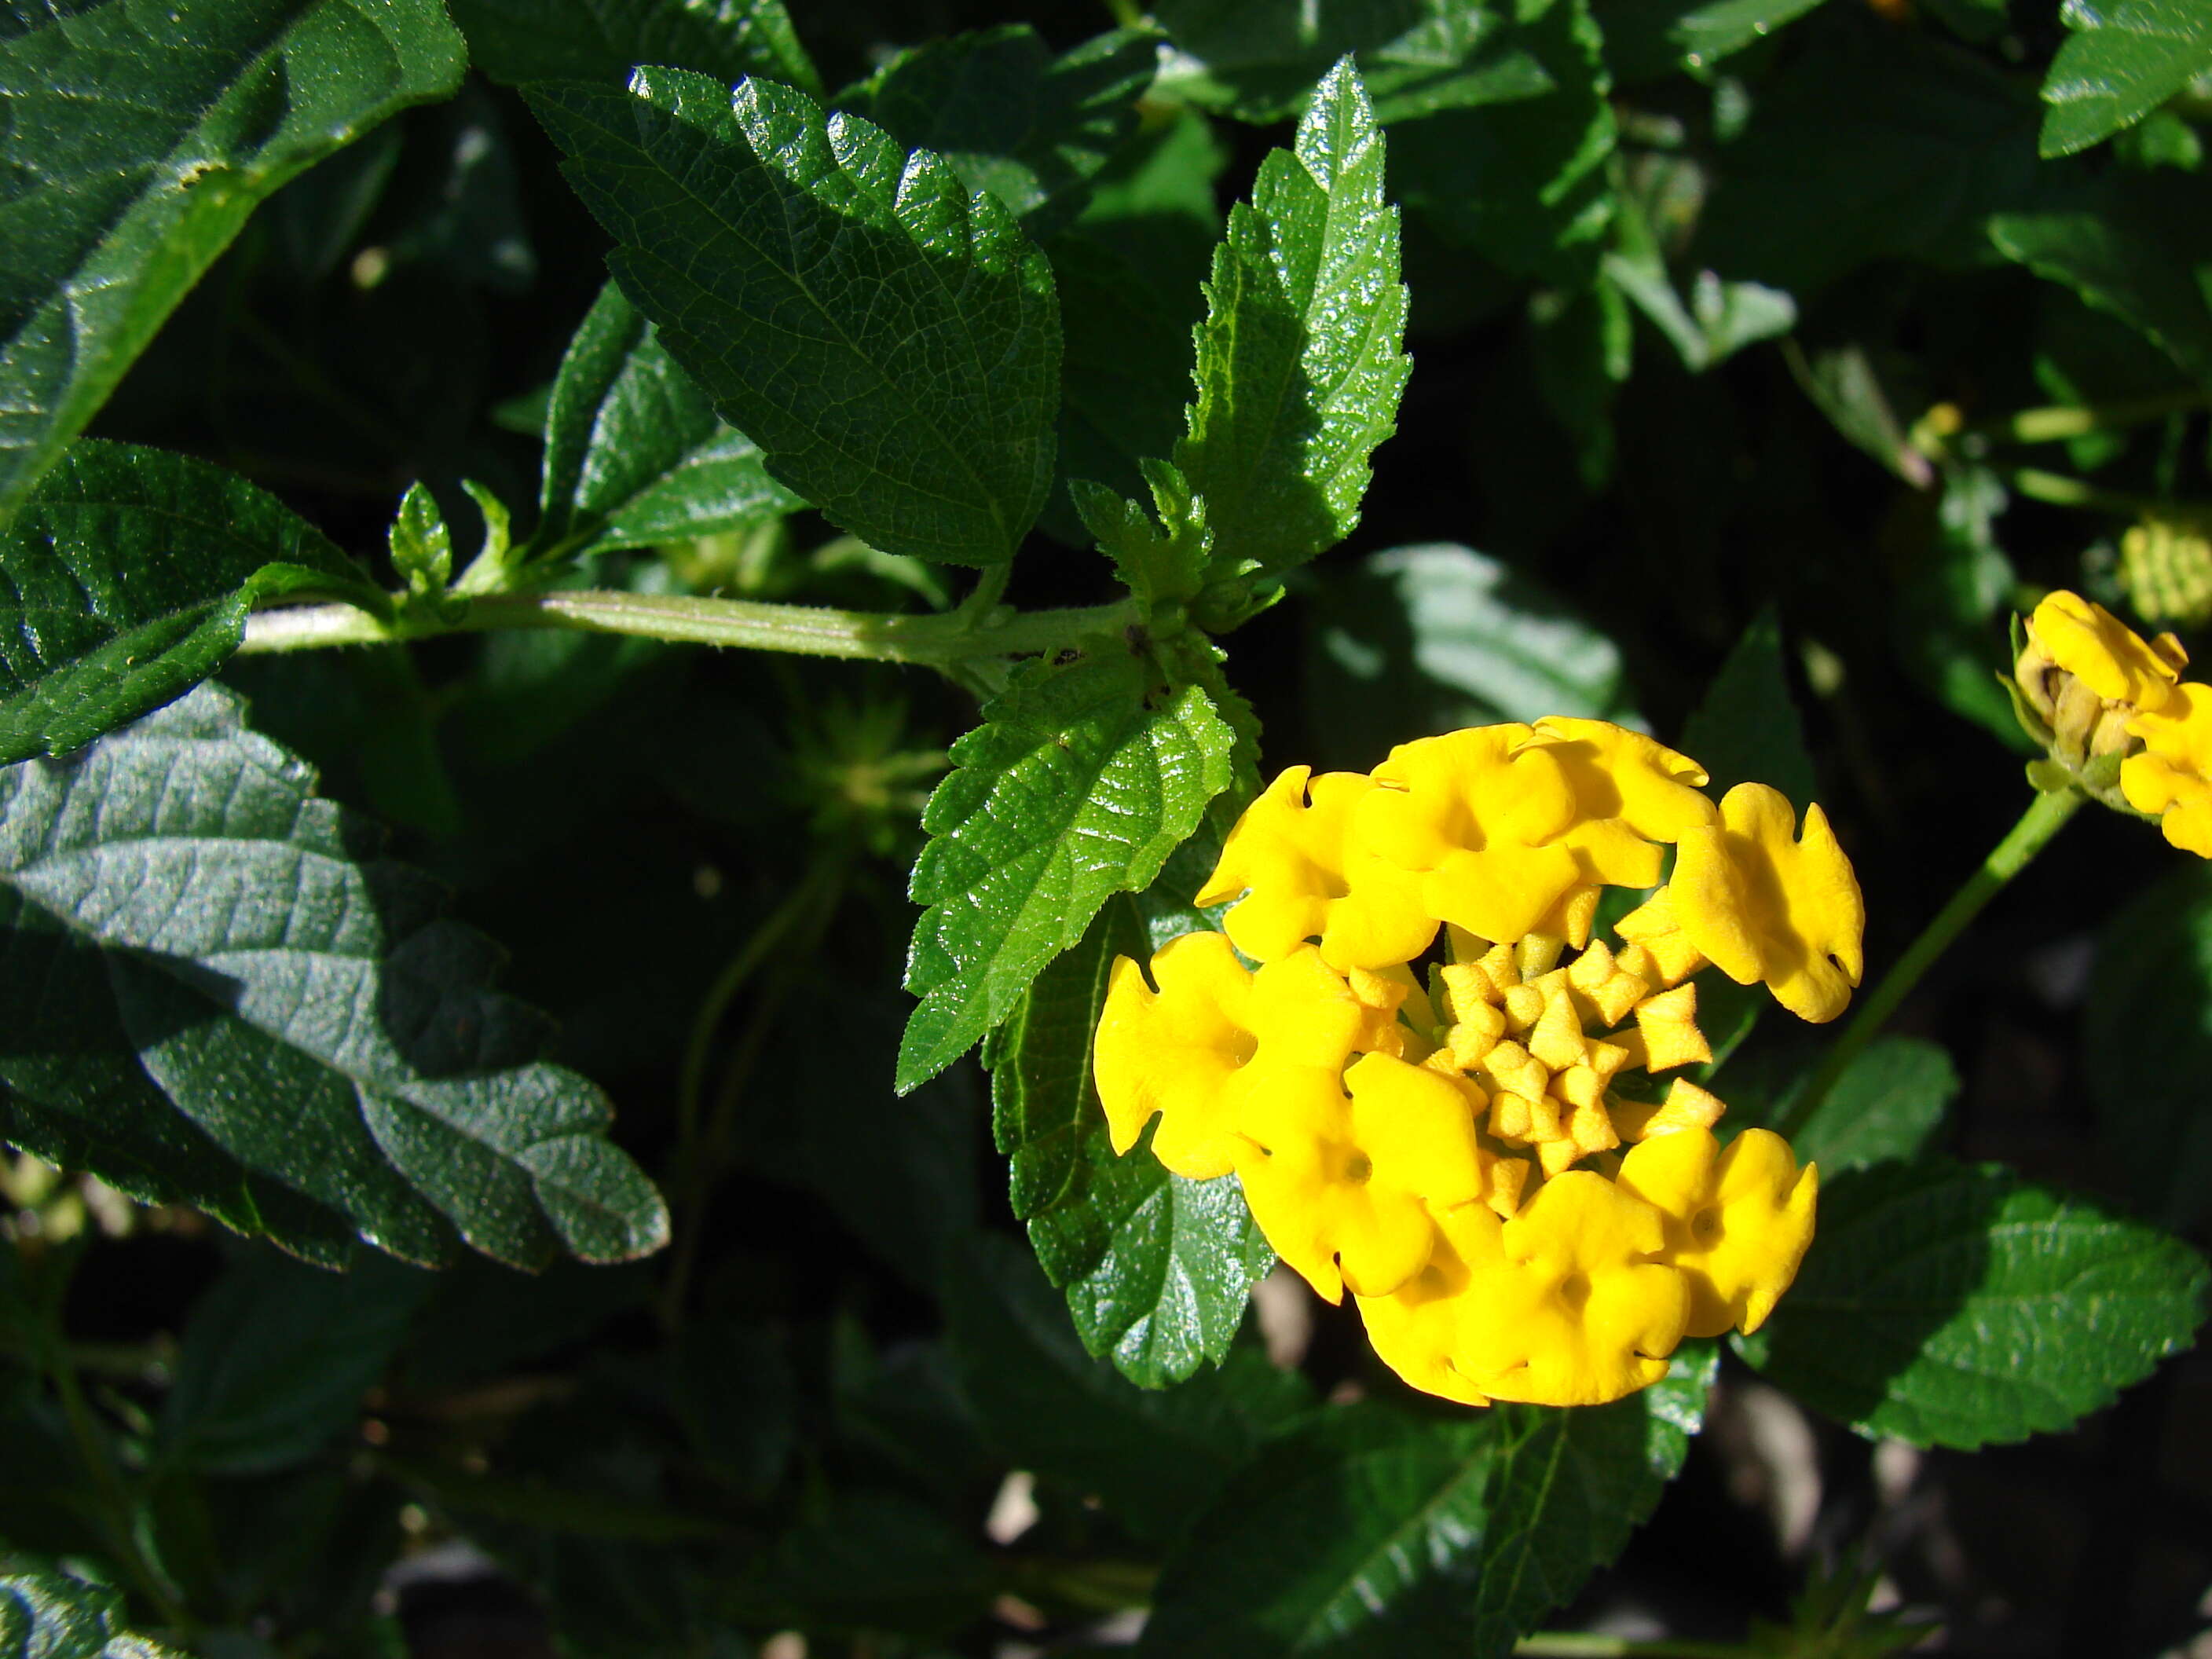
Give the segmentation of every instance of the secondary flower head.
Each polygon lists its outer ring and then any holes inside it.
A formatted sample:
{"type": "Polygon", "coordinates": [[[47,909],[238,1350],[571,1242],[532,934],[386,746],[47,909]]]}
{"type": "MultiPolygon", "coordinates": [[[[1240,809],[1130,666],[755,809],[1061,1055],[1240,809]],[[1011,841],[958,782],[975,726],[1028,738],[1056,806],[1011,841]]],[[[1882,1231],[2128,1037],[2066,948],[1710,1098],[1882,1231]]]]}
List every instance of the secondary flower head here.
{"type": "Polygon", "coordinates": [[[2179,678],[2187,656],[2171,633],[2147,641],[2101,607],[2063,590],[2045,597],[2025,624],[2025,642],[2014,665],[2015,706],[2023,725],[2051,756],[2029,769],[2039,787],[2057,792],[2077,788],[2109,806],[2157,818],[2169,843],[2203,857],[2212,857],[2212,686],[2179,678]]]}
{"type": "Polygon", "coordinates": [[[1724,1154],[1711,1133],[1725,1106],[1680,1071],[1713,1058],[1698,1021],[1698,972],[1711,963],[1809,1018],[1832,1018],[1859,977],[1862,904],[1848,862],[1817,807],[1799,828],[1787,801],[1759,786],[1741,786],[1716,805],[1697,763],[1641,734],[1601,721],[1559,719],[1471,729],[1399,745],[1370,777],[1289,769],[1253,804],[1231,833],[1200,902],[1228,902],[1226,935],[1191,934],[1156,954],[1150,984],[1134,962],[1116,963],[1098,1030],[1094,1075],[1116,1150],[1127,1151],[1153,1121],[1152,1149],[1176,1173],[1202,1180],[1234,1168],[1256,1222],[1280,1256],[1331,1301],[1352,1291],[1380,1356],[1414,1386],[1472,1405],[1498,1398],[1565,1405],[1614,1400],[1658,1378],[1684,1332],[1757,1324],[1790,1280],[1810,1236],[1814,1186],[1774,1137],[1750,1134],[1724,1154]],[[1595,927],[1603,887],[1655,888],[1674,845],[1674,877],[1617,925],[1618,945],[1595,927]]]}

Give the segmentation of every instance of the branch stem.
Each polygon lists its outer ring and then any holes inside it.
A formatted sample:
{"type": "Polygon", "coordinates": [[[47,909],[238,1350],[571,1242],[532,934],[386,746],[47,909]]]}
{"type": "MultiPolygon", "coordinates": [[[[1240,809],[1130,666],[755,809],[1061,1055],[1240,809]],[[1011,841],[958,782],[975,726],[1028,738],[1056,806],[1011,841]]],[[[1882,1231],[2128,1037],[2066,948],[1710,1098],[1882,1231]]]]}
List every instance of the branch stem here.
{"type": "Polygon", "coordinates": [[[1787,1103],[1771,1127],[1786,1138],[1808,1120],[1849,1066],[1869,1043],[1927,970],[1995,896],[2025,867],[2087,799],[2078,790],[2070,788],[2055,793],[2038,793],[2023,814],[1912,942],[1859,1007],[1805,1088],[1787,1103]]]}
{"type": "Polygon", "coordinates": [[[1137,617],[1130,600],[1085,608],[1003,613],[992,610],[929,615],[880,614],[727,599],[587,590],[559,590],[534,593],[484,595],[472,599],[450,617],[408,613],[387,623],[349,604],[313,605],[263,611],[250,617],[241,652],[257,653],[401,641],[444,634],[512,629],[594,632],[827,657],[917,664],[944,668],[978,657],[1048,651],[1069,646],[1085,634],[1118,632],[1137,617]]]}

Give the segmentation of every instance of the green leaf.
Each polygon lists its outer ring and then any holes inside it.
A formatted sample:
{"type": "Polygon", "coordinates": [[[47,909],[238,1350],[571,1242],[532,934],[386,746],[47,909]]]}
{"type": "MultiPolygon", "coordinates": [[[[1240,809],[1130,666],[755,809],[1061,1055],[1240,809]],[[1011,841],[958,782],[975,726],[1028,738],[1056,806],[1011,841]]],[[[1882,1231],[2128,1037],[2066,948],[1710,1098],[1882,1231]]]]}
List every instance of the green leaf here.
{"type": "Polygon", "coordinates": [[[1656,254],[1643,258],[1608,252],[1602,264],[1607,276],[1674,346],[1686,368],[1697,374],[1711,368],[1747,345],[1789,333],[1796,323],[1796,304],[1787,293],[1754,283],[1724,282],[1711,270],[1699,271],[1693,280],[1689,303],[1686,306],[1656,254]]]}
{"type": "Polygon", "coordinates": [[[239,646],[249,613],[261,599],[309,587],[353,592],[366,586],[353,565],[319,532],[246,480],[205,462],[161,451],[88,440],[79,443],[34,489],[20,515],[0,533],[0,763],[67,752],[175,697],[216,670],[239,646]]]}
{"type": "Polygon", "coordinates": [[[932,837],[915,866],[910,896],[927,908],[917,922],[908,963],[907,988],[922,998],[902,1042],[896,1085],[902,1092],[943,1068],[1004,1019],[1044,964],[1075,943],[1109,896],[1148,885],[1169,853],[1195,829],[1208,802],[1229,786],[1232,732],[1205,692],[1193,685],[1176,690],[1153,684],[1148,665],[1118,641],[1097,643],[1090,654],[1063,666],[1034,662],[1018,671],[1007,690],[984,708],[984,724],[953,745],[954,769],[934,791],[921,821],[932,837]]]}
{"type": "Polygon", "coordinates": [[[1443,114],[1405,127],[1394,135],[1393,191],[1450,241],[1510,273],[1571,289],[1592,276],[1616,206],[1606,166],[1618,140],[1601,39],[1584,0],[1555,0],[1555,4],[1522,9],[1499,43],[1528,58],[1541,76],[1540,94],[1443,114]]]}
{"type": "Polygon", "coordinates": [[[412,594],[428,596],[442,595],[453,573],[452,537],[434,496],[418,480],[408,487],[387,536],[393,565],[412,594]]]}
{"type": "Polygon", "coordinates": [[[2131,125],[2185,88],[2195,76],[2212,69],[2212,12],[2197,0],[2116,0],[2112,4],[2067,0],[2060,17],[2074,33],[2056,52],[2040,92],[2046,110],[2039,142],[2039,154],[2047,158],[2071,155],[2131,125]]]}
{"type": "Polygon", "coordinates": [[[175,1651],[126,1632],[122,1595],[115,1590],[48,1570],[24,1558],[0,1553],[0,1659],[182,1659],[175,1651]]]}
{"type": "Polygon", "coordinates": [[[1340,0],[1322,8],[1285,0],[1162,0],[1152,13],[1175,38],[1177,56],[1163,73],[1160,93],[1258,123],[1296,117],[1305,108],[1316,81],[1345,56],[1355,54],[1380,120],[1388,123],[1413,119],[1438,111],[1538,95],[1551,85],[1541,65],[1516,47],[1501,12],[1462,0],[1340,0]]]}
{"type": "Polygon", "coordinates": [[[1817,1109],[1790,1138],[1800,1163],[1818,1163],[1823,1179],[1832,1179],[1843,1171],[1918,1156],[1936,1133],[1960,1085],[1948,1054],[1935,1043],[1912,1037],[1884,1037],[1871,1044],[1843,1072],[1817,1109]]]}
{"type": "Polygon", "coordinates": [[[1083,479],[1070,480],[1070,495],[1084,522],[1114,565],[1115,574],[1138,602],[1142,615],[1148,619],[1160,605],[1195,598],[1205,581],[1212,539],[1206,524],[1205,503],[1194,496],[1184,477],[1171,464],[1148,460],[1142,464],[1158,520],[1140,504],[1083,479]]]}
{"type": "Polygon", "coordinates": [[[94,415],[185,293],[229,243],[255,205],[289,179],[407,106],[452,95],[465,67],[461,39],[432,0],[107,0],[104,4],[33,8],[0,42],[0,90],[9,115],[0,132],[0,173],[12,181],[0,205],[0,244],[9,251],[0,283],[0,526],[13,516],[40,476],[94,415]]]}
{"type": "Polygon", "coordinates": [[[1217,571],[1230,575],[1249,563],[1273,576],[1340,542],[1357,524],[1372,449],[1392,434],[1411,362],[1400,349],[1408,300],[1400,276],[1398,211],[1383,202],[1384,142],[1357,74],[1347,59],[1324,78],[1298,128],[1293,152],[1272,151],[1261,165],[1251,204],[1235,206],[1207,287],[1208,316],[1197,332],[1196,398],[1174,459],[1208,508],[1217,571]]]}
{"type": "Polygon", "coordinates": [[[1192,1524],[1189,1537],[1165,1565],[1141,1650],[1146,1659],[1383,1656],[1434,1651],[1498,1656],[1620,1549],[1681,1465],[1711,1382],[1714,1352],[1702,1344],[1679,1357],[1667,1380],[1613,1406],[1565,1410],[1502,1405],[1480,1416],[1434,1419],[1375,1403],[1331,1411],[1278,1437],[1192,1524]]]}
{"type": "Polygon", "coordinates": [[[769,471],[846,530],[884,550],[979,566],[1006,562],[1040,511],[1052,477],[1060,335],[1049,266],[994,196],[969,193],[943,159],[922,151],[910,158],[879,130],[850,115],[829,118],[799,93],[754,79],[735,88],[695,73],[642,69],[625,93],[574,83],[539,84],[527,95],[567,157],[565,173],[617,243],[609,263],[632,302],[659,327],[659,340],[730,422],[761,445],[769,471]]]}
{"type": "Polygon", "coordinates": [[[1000,1151],[1010,1158],[1010,1199],[1050,1280],[1063,1290],[1084,1346],[1143,1387],[1159,1388],[1192,1375],[1204,1361],[1223,1362],[1241,1322],[1251,1288],[1273,1261],[1232,1176],[1197,1182],[1169,1173],[1151,1153],[1148,1137],[1125,1155],[1115,1156],[1091,1076],[1091,1044],[1115,957],[1146,961],[1154,947],[1133,902],[1112,898],[1079,944],[1042,972],[1000,1032],[992,1058],[994,1134],[1000,1151]]]}
{"type": "Polygon", "coordinates": [[[1786,678],[1781,626],[1771,605],[1762,610],[1747,627],[1683,727],[1680,747],[1708,769],[1711,793],[1717,798],[1736,784],[1755,781],[1781,791],[1801,817],[1816,793],[1814,771],[1802,727],[1786,678]]]}
{"type": "Polygon", "coordinates": [[[292,755],[243,728],[235,696],[209,685],[65,763],[34,762],[0,774],[0,909],[11,1007],[52,1009],[49,1019],[11,1026],[0,1060],[0,1136],[48,1156],[58,1152],[130,1191],[149,1168],[161,1191],[179,1123],[198,1162],[179,1179],[215,1183],[210,1145],[232,1162],[234,1193],[216,1212],[224,1220],[328,1260],[331,1212],[388,1253],[430,1264],[450,1258],[455,1234],[489,1255],[535,1268],[564,1250],[591,1260],[625,1260],[665,1243],[667,1214],[650,1182],[604,1136],[611,1109],[594,1085],[538,1057],[547,1036],[543,1018],[485,988],[497,954],[482,936],[439,916],[443,895],[426,876],[380,857],[371,828],[313,793],[314,775],[292,755]],[[295,1237],[287,1210],[257,1206],[272,1187],[319,1224],[295,1237]]]}
{"type": "Polygon", "coordinates": [[[372,1255],[342,1275],[310,1267],[267,1250],[244,1255],[195,1305],[177,1358],[173,1383],[163,1401],[155,1455],[157,1462],[228,1474],[264,1473],[305,1462],[359,1421],[363,1395],[381,1378],[414,1314],[435,1285],[432,1276],[372,1255]]]}
{"type": "Polygon", "coordinates": [[[1493,1468],[1486,1502],[1487,1533],[1474,1599],[1474,1654],[1480,1659],[1504,1659],[1517,1638],[1536,1628],[1547,1613],[1571,1600],[1594,1571],[1611,1561],[1651,1511],[1686,1459],[1689,1441],[1698,1431],[1717,1370],[1717,1349],[1692,1341],[1676,1352],[1665,1378],[1624,1401],[1600,1407],[1559,1409],[1515,1405],[1496,1406],[1489,1420],[1493,1468]]]}
{"type": "Polygon", "coordinates": [[[2192,864],[2154,884],[2112,915],[2100,941],[2082,1035],[2087,1082],[2097,1108],[2099,1137],[2135,1208],[2154,1219],[2180,1231],[2192,1228],[2212,1211],[2212,1112],[2205,1111],[2201,1081],[2212,1064],[2212,881],[2204,867],[2192,864]]]}
{"type": "Polygon", "coordinates": [[[1936,1160],[1851,1171],[1822,1188],[1819,1230],[1797,1278],[1765,1328],[1737,1343],[1747,1359],[1804,1402],[1865,1433],[1965,1449],[2064,1429],[2148,1374],[2161,1357],[2186,1346],[2204,1312],[2205,1262],[2174,1237],[2017,1179],[1999,1166],[1965,1166],[1936,1160]]]}
{"type": "Polygon", "coordinates": [[[453,16],[467,37],[471,62],[490,79],[508,85],[563,78],[623,82],[639,64],[665,64],[711,76],[726,85],[753,74],[788,82],[818,99],[822,90],[819,77],[798,38],[782,0],[715,0],[710,4],[679,3],[673,0],[451,0],[453,16]]]}
{"type": "Polygon", "coordinates": [[[2200,210],[2203,191],[2196,180],[2180,177],[2110,177],[2097,188],[2037,210],[2002,214],[1990,222],[1990,237],[2000,252],[2045,278],[2069,287],[2089,306],[2118,317],[2152,342],[2198,381],[2212,380],[2212,302],[2205,286],[2212,276],[2212,234],[2200,210]]]}
{"type": "Polygon", "coordinates": [[[1627,712],[1624,670],[1619,649],[1562,600],[1496,559],[1462,546],[1441,544],[1389,550],[1347,569],[1325,570],[1310,615],[1306,708],[1321,743],[1316,763],[1364,771],[1409,735],[1504,720],[1531,721],[1549,714],[1614,719],[1627,712]]]}
{"type": "Polygon", "coordinates": [[[1607,60],[1620,81],[1631,83],[1653,80],[1683,70],[1702,76],[1722,59],[1765,39],[1818,6],[1822,0],[1597,0],[1592,9],[1603,30],[1607,60]]]}
{"type": "Polygon", "coordinates": [[[1987,216],[2025,204],[2046,185],[2034,152],[2035,103],[2014,76],[1976,54],[1924,33],[1902,37],[1862,9],[1830,8],[1798,33],[1799,55],[1761,82],[1745,129],[1718,153],[1716,186],[1687,255],[1696,266],[1792,292],[1801,303],[1847,271],[1876,259],[1899,258],[1954,267],[1985,262],[1987,216]]]}
{"type": "Polygon", "coordinates": [[[1255,1346],[1238,1347],[1221,1370],[1208,1370],[1172,1390],[1152,1391],[1136,1386],[1073,1341],[1058,1300],[1017,1245],[996,1235],[975,1235],[945,1287],[945,1314],[963,1390],[975,1405],[987,1437],[1019,1466],[1104,1499],[1116,1517],[1147,1542],[1165,1543],[1182,1534],[1194,1511],[1212,1500],[1261,1439],[1311,1409],[1311,1391],[1298,1375],[1276,1370],[1255,1346]]]}
{"type": "Polygon", "coordinates": [[[2008,617],[2017,574],[1996,536],[1995,525],[2009,500],[1994,472],[1985,465],[1951,463],[1942,472],[1942,493],[1932,512],[1920,511],[1893,520],[1905,573],[1890,612],[1891,634],[1898,655],[1917,679],[1946,707],[2024,754],[2040,754],[2040,748],[2027,740],[1999,675],[2008,676],[2013,658],[2002,617],[2008,617]]]}
{"type": "Polygon", "coordinates": [[[899,54],[862,84],[839,96],[836,104],[876,124],[908,149],[926,149],[941,156],[969,189],[987,191],[999,198],[1040,241],[1082,211],[1090,180],[1136,127],[1135,103],[1151,83],[1158,58],[1157,37],[1143,30],[1121,29],[1097,37],[1056,58],[1030,25],[1012,24],[936,40],[899,54]]]}
{"type": "Polygon", "coordinates": [[[573,337],[550,394],[544,428],[546,443],[540,492],[541,522],[532,541],[541,553],[560,549],[563,557],[690,538],[742,527],[803,505],[769,474],[757,446],[718,418],[708,397],[661,347],[655,329],[610,282],[573,337]]]}

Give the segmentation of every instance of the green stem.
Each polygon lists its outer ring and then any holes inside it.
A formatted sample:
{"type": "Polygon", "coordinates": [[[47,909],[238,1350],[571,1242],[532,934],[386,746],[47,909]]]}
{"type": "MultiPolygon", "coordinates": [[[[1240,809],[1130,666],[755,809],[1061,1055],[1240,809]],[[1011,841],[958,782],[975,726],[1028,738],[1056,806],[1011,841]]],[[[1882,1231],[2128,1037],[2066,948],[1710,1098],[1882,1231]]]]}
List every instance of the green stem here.
{"type": "Polygon", "coordinates": [[[189,1634],[190,1615],[141,1547],[133,1522],[132,1505],[103,1431],[83,1396],[72,1354],[65,1343],[57,1340],[51,1345],[48,1369],[79,1457],[89,1476],[112,1554],[172,1631],[189,1634]]]}
{"type": "Polygon", "coordinates": [[[1540,1656],[1542,1659],[1748,1659],[1749,1650],[1740,1644],[1662,1638],[1642,1640],[1584,1632],[1540,1632],[1520,1638],[1512,1650],[1516,1656],[1540,1656]]]}
{"type": "Polygon", "coordinates": [[[2128,515],[2174,506],[2149,497],[2109,491],[2070,477],[2039,469],[2020,467],[2004,475],[2006,483],[2020,495],[2055,505],[2081,507],[2128,515]]]}
{"type": "Polygon", "coordinates": [[[2192,389],[2152,397],[2091,406],[2060,405],[2022,410],[1980,428],[1995,437],[2024,444],[2062,441],[2136,424],[2202,408],[2206,401],[2203,392],[2192,389]]]}
{"type": "Polygon", "coordinates": [[[2021,816],[1863,1000],[1804,1089],[1779,1112],[1771,1127],[1786,1137],[1808,1119],[1843,1073],[1872,1040],[1926,971],[1996,894],[2025,866],[2087,799],[2072,788],[2056,793],[2039,793],[2021,816]]]}
{"type": "Polygon", "coordinates": [[[1071,646],[1084,635],[1117,632],[1137,617],[1133,602],[995,616],[955,611],[934,615],[879,614],[726,599],[562,589],[538,593],[488,595],[474,599],[449,618],[420,611],[404,613],[387,623],[350,605],[313,605],[258,611],[249,619],[242,652],[264,653],[400,641],[445,634],[510,629],[595,632],[828,657],[918,664],[945,669],[977,657],[1051,651],[1071,646]]]}

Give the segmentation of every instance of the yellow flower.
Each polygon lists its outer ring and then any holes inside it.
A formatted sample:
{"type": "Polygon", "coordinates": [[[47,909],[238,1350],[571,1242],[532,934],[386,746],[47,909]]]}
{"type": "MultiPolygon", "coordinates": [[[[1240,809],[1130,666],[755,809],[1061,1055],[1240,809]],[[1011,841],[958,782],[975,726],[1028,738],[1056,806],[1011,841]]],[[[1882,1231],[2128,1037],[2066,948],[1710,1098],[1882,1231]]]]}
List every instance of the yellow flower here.
{"type": "Polygon", "coordinates": [[[1571,1170],[1549,1179],[1513,1218],[1499,1226],[1474,1208],[1451,1215],[1432,1263],[1439,1272],[1415,1281],[1409,1307],[1384,1312],[1401,1357],[1415,1358],[1414,1340],[1443,1336],[1460,1387],[1492,1398],[1554,1405],[1597,1405],[1624,1396],[1662,1377],[1688,1318],[1689,1292],[1682,1274],[1653,1261],[1663,1247],[1663,1220],[1658,1211],[1593,1171],[1571,1170]],[[1450,1307],[1449,1316],[1422,1310],[1428,1300],[1450,1307]]]}
{"type": "Polygon", "coordinates": [[[1334,1304],[1347,1285],[1361,1295],[1388,1295],[1419,1272],[1428,1260],[1436,1232],[1422,1199],[1447,1206],[1478,1200],[1486,1192],[1486,1155],[1477,1142],[1469,1086],[1383,1054],[1367,1054],[1345,1071],[1341,1087],[1334,1073],[1316,1068],[1272,1071],[1244,1102],[1241,1124],[1249,1146],[1237,1165],[1252,1214],[1279,1255],[1334,1304]]]}
{"type": "Polygon", "coordinates": [[[1662,857],[1656,842],[1676,842],[1688,831],[1712,823],[1716,808],[1700,789],[1708,775],[1696,763],[1638,732],[1601,720],[1549,716],[1534,723],[1530,744],[1540,745],[1563,767],[1577,800],[1578,820],[1563,837],[1577,855],[1586,879],[1601,884],[1649,888],[1660,880],[1662,857]]]}
{"type": "Polygon", "coordinates": [[[1152,957],[1153,992],[1132,959],[1116,958],[1094,1045],[1094,1078],[1116,1152],[1129,1151],[1156,1112],[1161,1119],[1152,1148],[1164,1167],[1189,1179],[1209,1179],[1229,1173],[1243,1148],[1236,1133],[1243,1100],[1261,1073],[1274,1066],[1341,1067],[1355,1047],[1372,1045],[1388,1027],[1389,1012],[1362,1002],[1310,945],[1251,975],[1237,960],[1227,939],[1199,931],[1172,940],[1152,957]]]}
{"type": "Polygon", "coordinates": [[[1470,1406],[1486,1406],[1491,1401],[1459,1371],[1452,1358],[1471,1285],[1479,1274],[1486,1280],[1504,1267],[1502,1219],[1482,1205],[1469,1205],[1434,1215],[1439,1234],[1428,1262],[1419,1273],[1389,1296],[1356,1298],[1372,1347],[1386,1364],[1414,1388],[1470,1406]]]}
{"type": "Polygon", "coordinates": [[[1784,1006],[1814,1024],[1828,1021],[1842,1011],[1863,972],[1863,901],[1852,869],[1817,804],[1808,808],[1802,841],[1793,840],[1796,817],[1787,799],[1767,786],[1748,782],[1732,788],[1721,802],[1721,824],[1685,835],[1668,890],[1672,910],[1686,939],[1740,985],[1764,981],[1784,1006]]]}
{"type": "Polygon", "coordinates": [[[2139,811],[2160,815],[2160,830],[2170,844],[2203,857],[2212,858],[2212,688],[2191,681],[2177,684],[2168,702],[2155,713],[2138,713],[2127,722],[2128,733],[2143,741],[2144,751],[2124,758],[2120,768],[2120,786],[2126,800],[2139,811]]]}
{"type": "Polygon", "coordinates": [[[2162,708],[2178,678],[2177,667],[2101,606],[2066,591],[2057,591],[2039,603],[2027,623],[2029,638],[2048,658],[2051,665],[2084,683],[2099,698],[2145,710],[2162,708]]]}
{"type": "Polygon", "coordinates": [[[1576,822],[1577,801],[1564,767],[1546,746],[1525,747],[1532,728],[1510,723],[1467,730],[1398,745],[1372,775],[1379,786],[1353,804],[1353,839],[1397,868],[1417,874],[1426,913],[1490,941],[1520,939],[1585,879],[1571,849],[1555,841],[1576,822]]]}
{"type": "Polygon", "coordinates": [[[1731,1329],[1757,1330],[1795,1276],[1814,1231],[1818,1182],[1816,1165],[1800,1170],[1787,1142],[1770,1132],[1748,1128],[1723,1150],[1705,1128],[1687,1127],[1644,1139],[1623,1158],[1618,1187],[1654,1205],[1665,1216],[1666,1261],[1684,1273],[1692,1298],[1686,1332],[1692,1336],[1715,1336],[1731,1329]]]}
{"type": "Polygon", "coordinates": [[[1334,969],[1381,968],[1409,961],[1428,947],[1438,924],[1421,908],[1418,880],[1346,840],[1354,803],[1376,787],[1364,775],[1338,773],[1314,776],[1306,766],[1287,768],[1243,814],[1227,838],[1221,858],[1194,902],[1207,907],[1247,894],[1224,919],[1230,939],[1249,957],[1266,963],[1284,956],[1309,939],[1318,939],[1323,958],[1334,969]]]}

